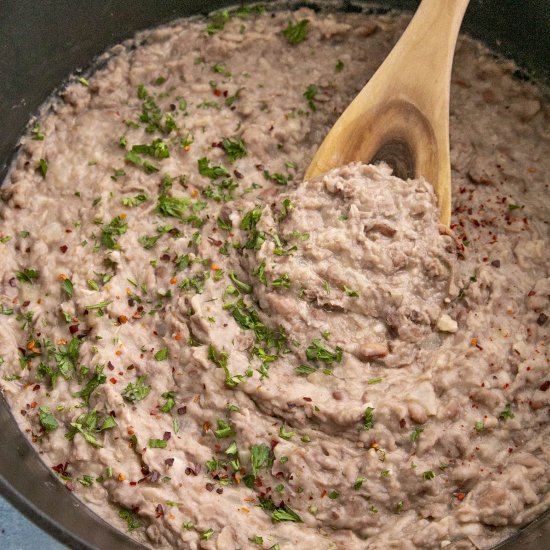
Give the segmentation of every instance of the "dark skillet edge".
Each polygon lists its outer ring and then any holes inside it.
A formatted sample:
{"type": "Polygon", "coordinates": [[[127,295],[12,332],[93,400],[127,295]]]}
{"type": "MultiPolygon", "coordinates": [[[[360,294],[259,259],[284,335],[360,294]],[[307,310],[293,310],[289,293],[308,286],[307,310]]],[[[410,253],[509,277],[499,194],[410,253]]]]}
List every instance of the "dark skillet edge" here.
{"type": "MultiPolygon", "coordinates": [[[[47,44],[62,59],[40,84],[38,92],[24,98],[8,89],[7,99],[0,83],[0,105],[8,103],[17,115],[4,122],[4,135],[0,137],[0,185],[6,176],[19,147],[19,139],[28,129],[31,120],[50,105],[69,82],[92,73],[108,60],[110,48],[131,38],[136,32],[154,26],[166,24],[175,19],[193,14],[206,14],[217,9],[261,1],[241,1],[213,0],[207,5],[199,0],[188,0],[183,7],[181,0],[142,0],[139,12],[132,10],[133,3],[128,0],[104,0],[93,6],[86,3],[77,6],[69,0],[42,0],[40,9],[32,2],[6,0],[0,18],[0,29],[10,25],[17,28],[18,22],[29,20],[42,31],[41,23],[47,27],[45,34],[56,32],[63,23],[70,25],[77,19],[82,28],[102,29],[99,36],[86,43],[84,51],[73,51],[75,42],[65,51],[65,45],[54,39],[47,44]],[[50,21],[40,17],[47,13],[50,21]]],[[[20,430],[0,390],[0,421],[3,429],[0,444],[0,494],[40,528],[66,546],[76,550],[112,549],[123,550],[147,548],[112,527],[71,494],[39,456],[31,443],[20,430]],[[30,472],[33,478],[25,479],[21,474],[30,472]]],[[[472,0],[463,24],[463,31],[472,37],[481,40],[501,57],[514,59],[520,67],[514,76],[521,80],[531,80],[544,86],[550,85],[550,65],[545,61],[550,50],[550,0],[472,0]],[[521,21],[522,25],[511,25],[511,21],[521,21]]],[[[546,550],[550,539],[550,509],[491,550],[546,550]]],[[[418,4],[418,0],[359,1],[337,0],[332,3],[344,11],[355,12],[365,8],[376,13],[384,13],[394,9],[413,11],[418,4]]],[[[0,33],[0,74],[13,74],[18,71],[20,58],[32,53],[32,49],[16,53],[17,43],[11,45],[9,33],[0,33]]],[[[304,6],[316,8],[317,2],[299,1],[268,2],[263,2],[293,9],[304,6]]],[[[32,62],[17,84],[28,83],[34,72],[44,68],[32,62]]],[[[73,30],[72,40],[79,38],[73,30]]]]}
{"type": "Polygon", "coordinates": [[[31,443],[20,430],[3,396],[0,400],[0,423],[2,427],[2,440],[0,444],[0,494],[28,518],[47,533],[70,548],[77,550],[93,550],[97,548],[115,548],[122,550],[145,548],[108,524],[67,490],[50,468],[43,462],[31,443]],[[67,529],[64,524],[71,525],[71,530],[67,529]],[[32,473],[25,477],[22,473],[32,473]]]}

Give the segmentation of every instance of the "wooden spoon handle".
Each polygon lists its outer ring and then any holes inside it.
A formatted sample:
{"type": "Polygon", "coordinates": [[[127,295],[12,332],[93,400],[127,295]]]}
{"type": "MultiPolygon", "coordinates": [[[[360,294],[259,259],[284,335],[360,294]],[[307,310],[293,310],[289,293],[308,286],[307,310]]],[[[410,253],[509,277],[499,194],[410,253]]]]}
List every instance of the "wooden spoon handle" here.
{"type": "Polygon", "coordinates": [[[423,0],[405,32],[376,73],[340,117],[321,145],[306,173],[306,180],[335,167],[359,160],[367,162],[395,157],[401,159],[407,176],[423,176],[433,184],[439,203],[442,223],[449,225],[451,200],[449,142],[449,101],[452,60],[461,21],[470,0],[423,0]]]}

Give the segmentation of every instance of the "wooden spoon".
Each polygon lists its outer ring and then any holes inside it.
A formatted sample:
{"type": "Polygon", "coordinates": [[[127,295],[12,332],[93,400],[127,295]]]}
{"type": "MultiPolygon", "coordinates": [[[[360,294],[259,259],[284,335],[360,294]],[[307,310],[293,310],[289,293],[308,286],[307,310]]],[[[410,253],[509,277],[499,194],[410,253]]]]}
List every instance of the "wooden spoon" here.
{"type": "Polygon", "coordinates": [[[440,206],[440,221],[447,226],[450,222],[451,204],[451,175],[449,149],[449,102],[452,61],[459,29],[469,0],[422,0],[411,22],[391,52],[373,76],[336,122],[317,151],[305,175],[305,179],[310,179],[331,169],[355,161],[370,163],[384,161],[393,167],[395,174],[404,179],[423,176],[433,185],[440,206]]]}

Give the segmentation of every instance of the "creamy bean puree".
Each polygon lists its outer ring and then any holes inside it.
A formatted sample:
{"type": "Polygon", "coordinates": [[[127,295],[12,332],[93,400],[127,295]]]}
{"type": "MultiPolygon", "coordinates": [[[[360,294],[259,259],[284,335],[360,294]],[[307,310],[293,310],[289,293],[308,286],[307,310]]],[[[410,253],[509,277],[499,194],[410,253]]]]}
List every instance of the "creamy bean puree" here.
{"type": "Polygon", "coordinates": [[[305,183],[301,176],[328,129],[396,42],[408,20],[407,16],[242,9],[144,32],[108,53],[94,75],[73,79],[31,125],[0,194],[0,354],[1,386],[18,422],[61,482],[101,516],[150,547],[241,549],[487,549],[545,510],[550,504],[550,377],[547,352],[550,283],[547,178],[550,169],[548,107],[542,92],[526,80],[511,62],[497,60],[476,41],[459,39],[452,82],[451,115],[453,210],[451,230],[439,226],[436,198],[429,182],[395,179],[388,167],[352,164],[305,183]]]}

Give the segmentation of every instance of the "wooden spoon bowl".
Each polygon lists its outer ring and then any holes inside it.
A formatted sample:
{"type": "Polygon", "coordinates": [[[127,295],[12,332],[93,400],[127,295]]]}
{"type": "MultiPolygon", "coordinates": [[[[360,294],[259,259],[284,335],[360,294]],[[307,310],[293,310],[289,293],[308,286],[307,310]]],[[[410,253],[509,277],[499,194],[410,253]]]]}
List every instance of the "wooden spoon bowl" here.
{"type": "Polygon", "coordinates": [[[396,175],[404,179],[423,176],[433,185],[440,206],[440,221],[447,226],[450,222],[451,204],[451,175],[449,149],[449,103],[452,62],[459,29],[469,0],[423,0],[405,32],[377,71],[340,117],[325,138],[306,172],[305,178],[310,179],[331,169],[355,161],[367,163],[386,162],[393,168],[396,175]]]}

